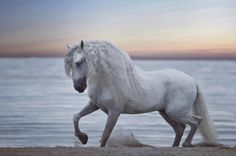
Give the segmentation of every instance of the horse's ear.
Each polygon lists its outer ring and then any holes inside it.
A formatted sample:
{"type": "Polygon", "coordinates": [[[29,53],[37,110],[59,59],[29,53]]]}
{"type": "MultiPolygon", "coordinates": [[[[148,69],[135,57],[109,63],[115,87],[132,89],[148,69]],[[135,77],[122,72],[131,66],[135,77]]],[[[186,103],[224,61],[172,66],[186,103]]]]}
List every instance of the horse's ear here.
{"type": "Polygon", "coordinates": [[[71,45],[67,44],[66,46],[68,49],[69,51],[71,49],[71,45]]]}
{"type": "Polygon", "coordinates": [[[84,44],[82,39],[80,44],[82,49],[84,48],[84,44]]]}

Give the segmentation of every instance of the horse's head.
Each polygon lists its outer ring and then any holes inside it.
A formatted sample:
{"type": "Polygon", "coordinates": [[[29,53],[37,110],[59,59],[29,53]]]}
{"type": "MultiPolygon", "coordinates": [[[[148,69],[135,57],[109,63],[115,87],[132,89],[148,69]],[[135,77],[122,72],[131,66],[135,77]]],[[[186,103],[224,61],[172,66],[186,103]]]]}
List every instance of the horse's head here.
{"type": "Polygon", "coordinates": [[[65,58],[65,67],[68,66],[69,66],[69,69],[65,69],[70,71],[66,71],[69,76],[73,79],[74,89],[80,93],[84,92],[87,86],[86,82],[87,80],[87,64],[85,59],[84,50],[84,44],[82,40],[80,45],[68,46],[67,46],[69,51],[67,57],[65,58]],[[66,63],[66,59],[70,60],[69,63],[67,61],[66,63]],[[70,55],[72,56],[69,56],[70,55]],[[68,59],[69,58],[71,59],[68,59]],[[68,64],[70,65],[67,65],[68,64]]]}

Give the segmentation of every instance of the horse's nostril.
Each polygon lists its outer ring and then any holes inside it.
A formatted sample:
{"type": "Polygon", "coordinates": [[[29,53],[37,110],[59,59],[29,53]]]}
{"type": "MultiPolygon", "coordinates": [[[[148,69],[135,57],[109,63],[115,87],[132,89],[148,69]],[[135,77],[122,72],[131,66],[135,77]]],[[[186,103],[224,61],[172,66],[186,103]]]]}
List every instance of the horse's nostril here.
{"type": "Polygon", "coordinates": [[[85,90],[84,87],[78,86],[76,86],[74,85],[75,90],[79,92],[80,93],[81,93],[85,90]]]}
{"type": "Polygon", "coordinates": [[[74,85],[75,90],[77,90],[77,91],[81,89],[78,85],[74,85]]]}
{"type": "Polygon", "coordinates": [[[73,81],[74,87],[74,89],[80,93],[84,92],[84,90],[85,90],[87,86],[86,83],[86,79],[82,78],[83,79],[75,80],[73,81]]]}

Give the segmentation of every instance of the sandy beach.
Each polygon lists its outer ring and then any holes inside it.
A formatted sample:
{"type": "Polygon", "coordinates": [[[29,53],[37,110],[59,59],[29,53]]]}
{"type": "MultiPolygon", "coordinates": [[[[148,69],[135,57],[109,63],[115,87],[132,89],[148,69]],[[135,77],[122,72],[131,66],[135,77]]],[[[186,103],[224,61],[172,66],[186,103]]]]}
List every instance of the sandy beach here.
{"type": "Polygon", "coordinates": [[[0,155],[3,156],[14,156],[16,155],[25,156],[76,156],[80,155],[87,156],[121,156],[119,155],[126,156],[139,156],[143,155],[154,156],[190,156],[188,155],[195,156],[235,156],[236,154],[236,147],[204,147],[180,148],[160,147],[162,148],[140,147],[141,148],[133,147],[123,147],[119,148],[111,147],[113,148],[108,147],[104,148],[92,147],[75,147],[77,148],[69,147],[51,147],[53,148],[47,147],[30,147],[26,148],[0,148],[0,155]]]}

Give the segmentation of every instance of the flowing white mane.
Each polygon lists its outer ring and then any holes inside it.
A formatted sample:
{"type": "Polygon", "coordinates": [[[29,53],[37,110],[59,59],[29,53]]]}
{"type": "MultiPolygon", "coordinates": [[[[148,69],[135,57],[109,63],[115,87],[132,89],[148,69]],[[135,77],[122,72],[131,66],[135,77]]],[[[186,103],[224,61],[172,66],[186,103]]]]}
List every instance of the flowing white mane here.
{"type": "MultiPolygon", "coordinates": [[[[124,52],[120,49],[116,47],[109,42],[105,41],[98,41],[84,41],[84,49],[83,49],[88,69],[88,77],[90,80],[97,79],[96,75],[102,76],[103,81],[109,81],[109,88],[112,94],[116,95],[117,99],[118,100],[125,100],[124,97],[118,97],[117,95],[122,95],[129,98],[134,100],[136,96],[137,98],[142,91],[141,87],[140,76],[137,68],[132,61],[127,53],[124,52]]],[[[70,76],[71,67],[71,63],[73,60],[73,48],[79,45],[74,45],[71,51],[66,55],[65,60],[65,69],[66,73],[70,76]]]]}
{"type": "Polygon", "coordinates": [[[86,61],[88,65],[88,75],[90,79],[97,74],[101,74],[103,81],[109,81],[109,89],[114,96],[112,97],[117,97],[116,101],[125,100],[128,96],[128,98],[133,100],[138,97],[141,91],[144,91],[140,88],[141,84],[137,68],[132,61],[127,53],[124,52],[120,49],[116,47],[109,42],[103,41],[88,41],[84,43],[84,49],[85,53],[86,61]],[[120,97],[116,95],[126,96],[124,97],[120,97]]]}

